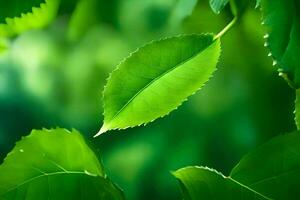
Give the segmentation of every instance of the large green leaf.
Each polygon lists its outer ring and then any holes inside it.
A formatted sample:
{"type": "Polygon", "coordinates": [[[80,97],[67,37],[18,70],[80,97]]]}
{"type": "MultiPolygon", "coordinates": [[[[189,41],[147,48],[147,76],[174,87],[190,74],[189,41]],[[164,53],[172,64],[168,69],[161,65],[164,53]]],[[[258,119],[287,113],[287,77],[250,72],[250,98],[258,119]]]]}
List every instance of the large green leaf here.
{"type": "Polygon", "coordinates": [[[300,50],[300,1],[296,0],[261,0],[261,7],[263,15],[263,23],[267,30],[267,34],[265,35],[266,41],[265,45],[270,49],[270,54],[274,60],[274,65],[278,64],[279,72],[281,73],[290,80],[294,87],[300,87],[300,58],[299,54],[300,50]]]}
{"type": "Polygon", "coordinates": [[[8,1],[0,0],[0,37],[12,36],[20,33],[29,29],[41,28],[49,24],[51,20],[55,17],[58,7],[60,0],[10,0],[8,1]]]}
{"type": "Polygon", "coordinates": [[[107,84],[104,90],[104,124],[99,133],[99,134],[108,130],[115,129],[123,129],[128,127],[132,127],[150,122],[158,118],[166,115],[171,111],[175,109],[189,96],[199,89],[212,75],[215,70],[220,53],[220,40],[214,40],[213,35],[194,35],[196,34],[167,38],[150,43],[139,49],[124,60],[110,76],[107,84]]]}
{"type": "Polygon", "coordinates": [[[187,167],[176,171],[172,174],[179,180],[181,187],[184,199],[187,200],[196,200],[201,199],[205,200],[232,199],[237,200],[241,199],[245,200],[256,199],[268,199],[268,198],[252,190],[246,186],[231,178],[232,177],[227,177],[220,173],[212,169],[205,167],[187,167]]]}
{"type": "Polygon", "coordinates": [[[232,171],[229,177],[226,177],[221,174],[209,169],[201,167],[191,167],[182,169],[175,172],[174,175],[181,181],[185,196],[186,195],[193,199],[279,199],[285,200],[286,199],[299,199],[300,193],[299,189],[300,185],[300,132],[295,132],[289,134],[281,135],[275,138],[246,155],[232,171]],[[224,196],[224,198],[217,198],[224,196]]]}
{"type": "Polygon", "coordinates": [[[209,1],[211,9],[217,14],[221,13],[220,12],[226,5],[229,1],[230,0],[211,0],[209,1]]]}
{"type": "Polygon", "coordinates": [[[0,199],[6,200],[15,199],[13,200],[24,199],[32,200],[41,199],[61,200],[76,199],[122,199],[122,193],[107,179],[102,167],[93,151],[89,148],[80,134],[76,131],[69,132],[63,129],[56,129],[54,130],[45,130],[39,131],[35,130],[28,136],[22,139],[8,155],[0,167],[0,199]]]}

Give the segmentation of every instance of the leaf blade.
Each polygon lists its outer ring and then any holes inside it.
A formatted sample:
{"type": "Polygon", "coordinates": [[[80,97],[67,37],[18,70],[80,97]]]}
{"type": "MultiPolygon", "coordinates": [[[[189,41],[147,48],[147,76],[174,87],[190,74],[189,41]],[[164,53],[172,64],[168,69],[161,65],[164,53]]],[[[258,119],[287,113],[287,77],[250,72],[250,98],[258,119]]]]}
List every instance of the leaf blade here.
{"type": "Polygon", "coordinates": [[[54,130],[32,131],[32,133],[18,142],[12,152],[10,152],[0,167],[0,199],[28,199],[47,199],[51,196],[54,199],[87,199],[87,197],[99,198],[104,195],[108,199],[121,199],[122,193],[107,179],[102,167],[96,156],[85,143],[83,137],[76,131],[69,132],[64,129],[56,129],[54,130]],[[82,182],[86,183],[84,188],[82,182]]]}
{"type": "Polygon", "coordinates": [[[213,35],[184,35],[186,36],[173,37],[153,42],[148,44],[135,52],[122,62],[110,76],[104,90],[104,124],[100,133],[107,130],[116,129],[122,129],[148,123],[158,118],[166,115],[171,111],[179,106],[187,97],[191,95],[207,81],[215,70],[220,53],[220,40],[214,40],[213,35]]]}
{"type": "Polygon", "coordinates": [[[219,14],[224,7],[228,4],[229,0],[211,0],[209,1],[210,5],[211,8],[215,14],[219,14]]]}
{"type": "Polygon", "coordinates": [[[173,175],[182,183],[182,187],[181,187],[184,192],[184,199],[189,199],[193,200],[200,199],[241,199],[242,196],[244,200],[251,199],[270,199],[260,194],[244,185],[229,177],[227,177],[220,173],[215,170],[205,167],[187,167],[176,171],[173,175]]]}
{"type": "Polygon", "coordinates": [[[298,88],[300,84],[300,65],[299,67],[300,59],[298,53],[300,50],[300,23],[299,19],[300,5],[299,1],[290,0],[286,1],[278,0],[271,1],[265,0],[261,0],[260,5],[262,12],[262,24],[267,28],[267,34],[264,36],[266,40],[265,46],[269,47],[270,53],[274,61],[272,65],[278,65],[278,72],[285,74],[290,81],[294,87],[298,88]]]}
{"type": "Polygon", "coordinates": [[[181,173],[184,174],[180,177],[180,181],[185,178],[187,183],[184,186],[183,190],[186,190],[185,195],[190,191],[193,192],[191,199],[199,199],[205,197],[204,199],[209,199],[213,197],[217,199],[228,199],[223,197],[225,196],[229,199],[254,199],[258,197],[264,199],[298,199],[300,193],[298,189],[300,185],[299,178],[300,180],[300,136],[299,132],[294,132],[288,134],[277,136],[248,154],[249,155],[244,156],[231,172],[229,177],[226,177],[218,172],[204,167],[188,167],[194,171],[184,171],[188,168],[183,168],[181,173]],[[237,184],[243,187],[241,190],[247,190],[239,194],[238,187],[231,184],[237,184]],[[209,185],[209,187],[204,187],[203,184],[209,185]]]}
{"type": "Polygon", "coordinates": [[[16,0],[11,1],[5,1],[5,6],[2,6],[0,18],[0,37],[10,37],[21,33],[27,30],[34,29],[38,29],[46,26],[53,20],[57,13],[60,2],[60,0],[32,0],[28,1],[16,0]]]}

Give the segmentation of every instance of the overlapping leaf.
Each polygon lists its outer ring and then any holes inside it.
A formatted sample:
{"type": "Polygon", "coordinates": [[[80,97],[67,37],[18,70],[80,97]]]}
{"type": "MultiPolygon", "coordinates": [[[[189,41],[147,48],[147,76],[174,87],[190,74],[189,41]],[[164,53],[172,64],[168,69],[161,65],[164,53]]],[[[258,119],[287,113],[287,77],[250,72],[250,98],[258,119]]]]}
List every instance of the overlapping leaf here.
{"type": "Polygon", "coordinates": [[[63,129],[57,129],[53,130],[32,131],[32,133],[18,142],[12,152],[10,152],[0,167],[0,199],[7,200],[13,199],[18,200],[29,199],[27,200],[46,199],[66,200],[77,199],[115,199],[113,200],[123,199],[122,193],[107,179],[102,167],[97,158],[85,142],[82,136],[76,131],[69,132],[63,129]]]}
{"type": "Polygon", "coordinates": [[[180,169],[173,174],[179,179],[186,199],[271,199],[294,199],[298,199],[300,195],[299,187],[300,185],[300,132],[295,132],[289,134],[278,136],[267,143],[263,145],[244,157],[236,167],[232,171],[229,177],[227,177],[213,170],[201,167],[191,167],[180,169]]]}
{"type": "Polygon", "coordinates": [[[274,60],[274,65],[278,64],[279,71],[284,75],[290,80],[292,85],[297,88],[300,86],[300,58],[299,54],[300,50],[300,1],[296,0],[261,0],[261,6],[263,17],[263,23],[267,30],[267,34],[265,35],[266,41],[265,46],[269,47],[270,53],[274,60]]]}
{"type": "Polygon", "coordinates": [[[215,70],[220,53],[220,40],[214,40],[213,35],[184,35],[186,36],[173,37],[153,42],[139,49],[124,60],[110,76],[104,91],[104,124],[99,133],[114,129],[123,129],[128,127],[132,127],[150,122],[158,118],[166,115],[171,111],[175,109],[189,96],[199,89],[209,78],[215,70]]]}
{"type": "Polygon", "coordinates": [[[209,1],[211,9],[217,14],[219,14],[222,9],[226,6],[229,1],[230,0],[211,0],[209,1]]]}
{"type": "Polygon", "coordinates": [[[58,7],[60,0],[12,0],[8,1],[0,0],[0,37],[4,37],[11,36],[18,34],[29,29],[41,28],[49,24],[51,20],[55,17],[58,7]]]}

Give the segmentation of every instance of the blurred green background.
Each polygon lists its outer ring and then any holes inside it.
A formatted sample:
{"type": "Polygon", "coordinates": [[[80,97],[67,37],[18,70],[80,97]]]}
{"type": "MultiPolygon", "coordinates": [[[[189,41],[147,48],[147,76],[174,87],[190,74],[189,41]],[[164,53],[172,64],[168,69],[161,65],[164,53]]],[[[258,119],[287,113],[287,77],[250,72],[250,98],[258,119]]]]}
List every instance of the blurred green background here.
{"type": "Polygon", "coordinates": [[[222,39],[222,54],[217,71],[206,86],[170,115],[146,126],[120,131],[112,131],[95,139],[91,138],[100,128],[103,119],[101,93],[109,74],[123,58],[140,46],[154,39],[184,33],[219,32],[232,18],[228,7],[219,15],[215,15],[209,7],[208,0],[199,0],[191,15],[183,19],[181,8],[190,7],[181,0],[81,0],[77,3],[71,0],[64,1],[57,18],[49,27],[43,30],[28,31],[11,41],[9,49],[0,53],[0,157],[1,161],[21,137],[29,134],[32,129],[59,127],[74,128],[82,132],[101,158],[108,174],[115,183],[123,188],[128,199],[181,199],[179,188],[170,171],[189,165],[202,165],[212,167],[227,174],[244,154],[275,135],[294,130],[293,109],[294,93],[278,75],[263,45],[263,29],[260,23],[260,12],[251,5],[240,22],[222,39]]]}

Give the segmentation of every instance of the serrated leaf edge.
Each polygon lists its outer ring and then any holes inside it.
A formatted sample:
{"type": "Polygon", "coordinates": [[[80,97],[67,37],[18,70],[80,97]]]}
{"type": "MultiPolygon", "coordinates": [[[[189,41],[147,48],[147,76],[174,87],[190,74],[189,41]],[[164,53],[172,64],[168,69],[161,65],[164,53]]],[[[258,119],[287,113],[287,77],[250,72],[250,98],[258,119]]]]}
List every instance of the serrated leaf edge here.
{"type": "MultiPolygon", "coordinates": [[[[144,48],[155,43],[170,39],[183,37],[188,36],[196,36],[209,35],[213,36],[215,34],[211,33],[207,33],[197,34],[193,33],[191,34],[182,34],[175,36],[165,37],[157,40],[153,40],[138,48],[122,60],[112,72],[111,72],[106,80],[106,84],[102,92],[102,96],[103,108],[105,107],[104,95],[107,85],[108,81],[110,80],[111,76],[115,71],[119,70],[120,66],[129,58],[138,52],[139,50],[144,48]]],[[[104,123],[98,133],[94,135],[94,138],[110,130],[122,130],[130,128],[137,127],[144,125],[145,126],[150,123],[156,120],[167,116],[173,111],[177,110],[183,103],[187,101],[190,96],[192,96],[206,85],[206,83],[214,76],[214,72],[217,70],[217,66],[207,81],[203,83],[203,85],[185,99],[175,108],[169,112],[164,115],[163,115],[148,122],[137,124],[139,125],[133,126],[129,126],[121,128],[107,128],[104,123]]],[[[221,56],[220,56],[219,56],[217,62],[218,65],[221,56]]],[[[217,40],[213,40],[212,44],[211,43],[208,47],[214,43],[217,40]]],[[[220,44],[220,54],[221,55],[222,49],[220,44]]],[[[103,117],[105,117],[105,108],[103,114],[103,117]]]]}

